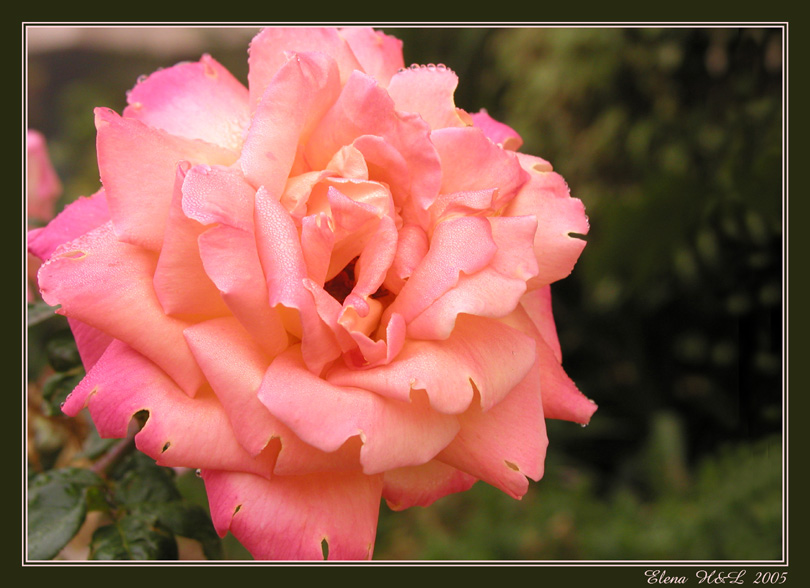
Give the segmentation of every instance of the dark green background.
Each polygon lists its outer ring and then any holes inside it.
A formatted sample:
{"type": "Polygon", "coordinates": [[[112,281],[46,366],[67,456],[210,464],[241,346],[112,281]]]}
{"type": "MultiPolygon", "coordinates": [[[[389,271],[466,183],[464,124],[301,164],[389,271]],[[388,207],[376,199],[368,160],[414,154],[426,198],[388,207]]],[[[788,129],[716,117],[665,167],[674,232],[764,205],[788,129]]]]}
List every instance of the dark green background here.
{"type": "MultiPolygon", "coordinates": [[[[777,560],[782,558],[783,201],[783,28],[777,27],[386,28],[404,41],[406,63],[443,63],[460,75],[456,105],[473,112],[483,107],[524,136],[522,151],[547,158],[585,204],[591,223],[588,244],[572,276],[554,286],[554,305],[567,373],[600,407],[589,427],[549,421],[550,444],[545,477],[519,502],[481,483],[466,493],[445,498],[430,508],[393,513],[382,507],[375,559],[588,560],[777,560]]],[[[208,52],[244,81],[247,73],[246,48],[252,30],[239,31],[231,43],[206,30],[185,49],[152,51],[172,30],[143,31],[143,50],[119,43],[64,45],[28,54],[28,126],[46,134],[67,201],[97,190],[92,107],[105,105],[120,112],[137,76],[208,52]]],[[[39,441],[45,469],[57,463],[69,436],[60,417],[42,417],[39,441]]],[[[179,480],[186,495],[199,500],[199,485],[193,476],[179,480]]],[[[243,557],[245,553],[227,541],[225,557],[243,557]]],[[[42,351],[30,349],[33,366],[44,364],[42,351]]]]}

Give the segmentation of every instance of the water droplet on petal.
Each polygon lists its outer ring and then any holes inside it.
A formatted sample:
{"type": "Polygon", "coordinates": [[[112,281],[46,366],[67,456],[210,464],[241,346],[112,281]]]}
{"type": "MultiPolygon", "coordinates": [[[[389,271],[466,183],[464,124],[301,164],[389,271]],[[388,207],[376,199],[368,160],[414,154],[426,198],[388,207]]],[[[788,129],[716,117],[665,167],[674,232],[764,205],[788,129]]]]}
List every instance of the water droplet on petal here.
{"type": "Polygon", "coordinates": [[[139,84],[145,81],[149,77],[145,74],[140,74],[137,79],[137,83],[139,84]]]}
{"type": "Polygon", "coordinates": [[[196,476],[201,478],[202,476],[201,469],[197,469],[196,468],[195,473],[196,476]]]}
{"type": "Polygon", "coordinates": [[[447,66],[443,64],[439,63],[441,64],[437,64],[436,67],[439,70],[446,70],[447,68],[447,66]]]}
{"type": "Polygon", "coordinates": [[[432,63],[430,63],[427,65],[427,69],[432,71],[436,69],[436,65],[432,63]]]}
{"type": "Polygon", "coordinates": [[[420,66],[418,65],[420,64],[413,63],[415,64],[411,64],[410,67],[411,70],[418,70],[420,66]]]}

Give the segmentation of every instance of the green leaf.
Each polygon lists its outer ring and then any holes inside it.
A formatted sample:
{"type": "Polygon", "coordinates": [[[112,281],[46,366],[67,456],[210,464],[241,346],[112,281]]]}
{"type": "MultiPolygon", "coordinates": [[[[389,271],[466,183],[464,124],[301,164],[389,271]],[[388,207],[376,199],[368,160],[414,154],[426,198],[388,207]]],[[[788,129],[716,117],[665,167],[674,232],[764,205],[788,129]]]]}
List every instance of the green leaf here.
{"type": "Polygon", "coordinates": [[[84,370],[80,370],[72,372],[55,374],[46,381],[43,387],[43,411],[46,416],[62,416],[61,406],[65,401],[67,397],[79,383],[84,376],[84,370]]]}
{"type": "Polygon", "coordinates": [[[156,515],[158,523],[176,535],[195,540],[201,544],[205,557],[210,560],[222,558],[222,546],[221,541],[214,528],[208,513],[200,506],[177,501],[177,502],[144,504],[135,507],[132,513],[151,514],[156,515]]]}
{"type": "Polygon", "coordinates": [[[90,490],[104,486],[104,481],[91,471],[75,468],[67,468],[36,475],[29,484],[28,499],[28,557],[34,560],[53,559],[79,530],[85,519],[87,511],[87,495],[90,490]]]}
{"type": "Polygon", "coordinates": [[[54,369],[59,372],[65,372],[82,364],[75,340],[71,332],[65,331],[53,336],[46,344],[46,350],[49,362],[54,369]]]}
{"type": "Polygon", "coordinates": [[[50,306],[44,302],[40,301],[33,303],[29,302],[27,308],[27,326],[30,327],[40,324],[56,316],[55,311],[57,307],[50,306]]]}
{"type": "Polygon", "coordinates": [[[140,513],[134,513],[123,516],[113,524],[100,527],[94,532],[91,542],[91,559],[98,560],[176,560],[178,556],[178,549],[176,541],[172,533],[159,524],[155,515],[140,513]]]}
{"type": "Polygon", "coordinates": [[[116,482],[114,492],[114,501],[123,507],[133,516],[144,518],[153,517],[159,526],[174,534],[199,541],[207,558],[212,559],[221,557],[221,543],[204,508],[184,501],[175,483],[174,470],[156,465],[152,459],[140,453],[133,454],[113,472],[116,482]]]}
{"type": "Polygon", "coordinates": [[[134,453],[113,472],[116,482],[114,493],[114,498],[117,503],[126,506],[131,506],[143,503],[159,503],[179,500],[181,496],[174,483],[173,469],[157,466],[152,459],[141,453],[134,453]]]}

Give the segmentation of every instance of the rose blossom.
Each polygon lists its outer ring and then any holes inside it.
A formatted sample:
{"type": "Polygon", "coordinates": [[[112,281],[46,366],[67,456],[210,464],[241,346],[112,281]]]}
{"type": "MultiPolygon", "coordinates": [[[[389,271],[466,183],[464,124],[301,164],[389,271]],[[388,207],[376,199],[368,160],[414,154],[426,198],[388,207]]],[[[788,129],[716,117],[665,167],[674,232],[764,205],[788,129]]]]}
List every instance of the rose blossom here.
{"type": "Polygon", "coordinates": [[[522,144],[519,135],[484,112],[470,115],[453,104],[457,75],[442,65],[403,67],[401,41],[370,29],[267,28],[250,45],[247,89],[210,56],[154,73],[134,86],[123,114],[96,109],[98,161],[103,189],[75,202],[30,241],[31,250],[47,261],[39,274],[43,298],[68,317],[88,374],[62,407],[69,416],[87,407],[102,437],[124,436],[133,414],[146,410],[150,417],[136,438],[137,447],[165,466],[199,468],[206,485],[214,525],[221,536],[230,530],[257,559],[321,559],[324,539],[331,559],[371,558],[381,496],[393,510],[426,505],[482,480],[519,499],[542,474],[547,441],[544,417],[586,423],[596,408],[563,373],[548,284],[569,275],[583,247],[588,226],[582,205],[545,160],[513,151],[522,144]]]}
{"type": "Polygon", "coordinates": [[[29,218],[41,221],[48,221],[53,218],[55,201],[61,192],[61,184],[51,162],[45,139],[38,131],[28,129],[26,142],[27,152],[27,213],[29,218]]]}
{"type": "MultiPolygon", "coordinates": [[[[49,221],[53,218],[55,202],[61,192],[61,183],[51,162],[45,138],[40,132],[28,129],[26,135],[26,203],[27,219],[29,224],[49,221]]],[[[34,302],[37,298],[36,277],[41,261],[35,256],[28,253],[27,258],[27,302],[34,302]]]]}

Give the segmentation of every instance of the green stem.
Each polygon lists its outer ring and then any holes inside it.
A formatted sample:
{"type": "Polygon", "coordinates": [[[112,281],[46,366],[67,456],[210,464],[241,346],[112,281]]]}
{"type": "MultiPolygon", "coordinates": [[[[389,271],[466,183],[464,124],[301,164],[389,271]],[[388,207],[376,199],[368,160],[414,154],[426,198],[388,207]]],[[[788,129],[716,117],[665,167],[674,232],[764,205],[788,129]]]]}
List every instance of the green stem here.
{"type": "Polygon", "coordinates": [[[93,465],[90,469],[95,473],[105,478],[110,470],[121,461],[135,449],[135,443],[134,438],[137,431],[131,431],[127,436],[114,446],[97,461],[93,465]]]}

